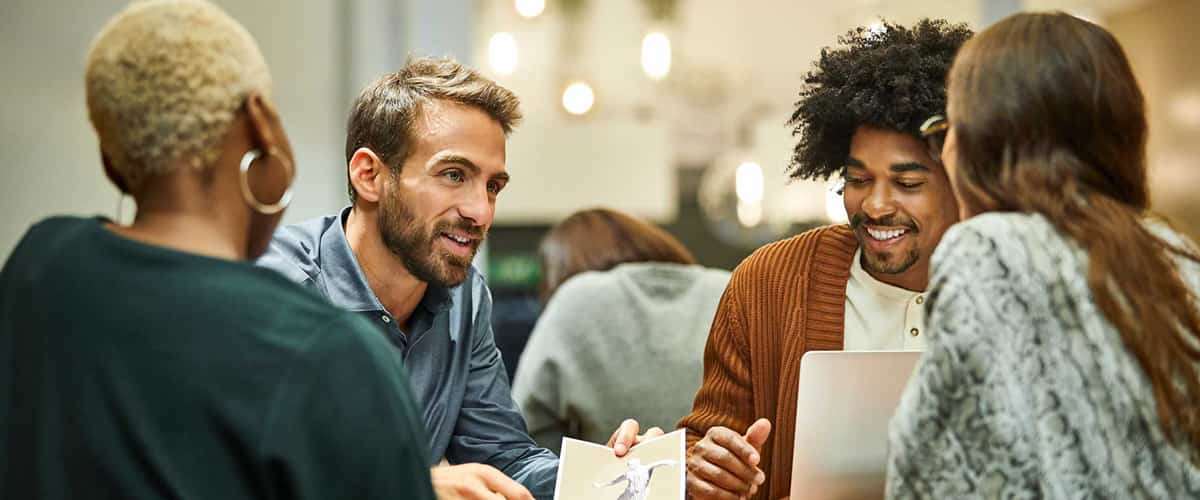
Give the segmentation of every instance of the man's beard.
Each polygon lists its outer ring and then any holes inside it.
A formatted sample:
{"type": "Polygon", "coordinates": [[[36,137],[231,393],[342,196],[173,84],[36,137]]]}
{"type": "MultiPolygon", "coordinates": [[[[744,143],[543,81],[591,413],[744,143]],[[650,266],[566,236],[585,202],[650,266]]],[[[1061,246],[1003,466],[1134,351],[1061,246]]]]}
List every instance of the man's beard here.
{"type": "Polygon", "coordinates": [[[453,287],[464,281],[472,260],[485,234],[480,228],[460,218],[454,221],[438,220],[428,232],[419,222],[410,207],[394,193],[386,193],[379,207],[379,226],[383,242],[392,253],[400,258],[407,270],[420,281],[443,287],[453,287]],[[455,232],[473,237],[470,257],[459,256],[440,249],[435,250],[435,242],[445,232],[455,232]]]}
{"type": "Polygon", "coordinates": [[[864,269],[871,273],[880,274],[899,274],[905,272],[915,264],[919,258],[919,248],[915,239],[918,233],[916,225],[911,219],[894,216],[890,216],[877,220],[870,219],[860,211],[851,218],[850,225],[862,251],[862,257],[861,262],[864,269]],[[872,252],[863,240],[870,236],[864,236],[865,230],[859,231],[867,223],[876,226],[905,227],[907,231],[906,237],[914,238],[906,255],[901,256],[891,252],[872,252]]]}

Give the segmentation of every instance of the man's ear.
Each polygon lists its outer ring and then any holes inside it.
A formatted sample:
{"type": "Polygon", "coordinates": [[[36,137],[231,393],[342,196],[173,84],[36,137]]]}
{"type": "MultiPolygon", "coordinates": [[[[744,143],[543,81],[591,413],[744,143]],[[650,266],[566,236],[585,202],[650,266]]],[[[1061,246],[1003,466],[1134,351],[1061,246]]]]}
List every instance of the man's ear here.
{"type": "Polygon", "coordinates": [[[121,193],[128,195],[132,195],[129,190],[127,182],[121,174],[114,168],[108,155],[101,150],[102,163],[106,177],[118,188],[121,193]]]}
{"type": "Polygon", "coordinates": [[[279,116],[274,107],[257,91],[253,91],[246,98],[245,106],[247,113],[247,124],[254,147],[267,151],[276,146],[279,139],[274,134],[274,124],[278,124],[279,116]]]}
{"type": "Polygon", "coordinates": [[[348,175],[349,181],[356,193],[357,198],[372,203],[378,203],[383,195],[384,183],[390,173],[389,168],[372,150],[366,147],[361,147],[354,152],[348,165],[348,175]]]}

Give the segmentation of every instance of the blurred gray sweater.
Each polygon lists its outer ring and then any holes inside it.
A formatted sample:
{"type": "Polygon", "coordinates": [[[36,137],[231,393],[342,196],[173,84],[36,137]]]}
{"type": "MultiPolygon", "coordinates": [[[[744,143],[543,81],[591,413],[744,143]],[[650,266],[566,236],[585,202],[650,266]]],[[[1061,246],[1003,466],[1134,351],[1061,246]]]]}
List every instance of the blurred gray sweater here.
{"type": "Polygon", "coordinates": [[[684,414],[688,413],[702,377],[703,350],[715,311],[730,275],[727,271],[664,263],[631,263],[603,272],[587,272],[571,278],[556,291],[540,317],[519,362],[512,393],[526,418],[530,433],[539,445],[558,452],[563,436],[604,444],[625,418],[637,418],[644,429],[655,425],[669,431],[684,414]]]}

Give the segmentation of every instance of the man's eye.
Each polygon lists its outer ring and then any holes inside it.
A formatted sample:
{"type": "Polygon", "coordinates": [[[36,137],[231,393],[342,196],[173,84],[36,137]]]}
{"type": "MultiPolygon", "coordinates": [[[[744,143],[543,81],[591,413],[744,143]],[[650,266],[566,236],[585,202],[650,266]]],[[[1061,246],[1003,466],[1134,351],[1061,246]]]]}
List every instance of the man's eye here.
{"type": "Polygon", "coordinates": [[[461,172],[456,170],[451,170],[444,173],[443,175],[447,178],[453,182],[461,182],[465,180],[465,178],[461,172]]]}
{"type": "Polygon", "coordinates": [[[494,194],[498,194],[501,190],[501,186],[496,182],[489,182],[487,186],[489,192],[494,194]]]}
{"type": "Polygon", "coordinates": [[[908,189],[915,189],[923,185],[923,182],[902,182],[898,181],[897,184],[903,188],[908,189]]]}
{"type": "Polygon", "coordinates": [[[846,177],[844,181],[848,184],[863,184],[867,182],[867,180],[866,179],[851,177],[846,177]]]}

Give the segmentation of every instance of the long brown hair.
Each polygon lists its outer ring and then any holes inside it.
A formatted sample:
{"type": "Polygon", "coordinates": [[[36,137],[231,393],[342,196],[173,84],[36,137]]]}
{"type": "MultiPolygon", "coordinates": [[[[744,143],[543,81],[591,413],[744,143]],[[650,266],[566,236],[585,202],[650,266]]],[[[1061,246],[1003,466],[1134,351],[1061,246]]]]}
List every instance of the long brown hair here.
{"type": "Polygon", "coordinates": [[[1152,384],[1162,428],[1171,441],[1200,451],[1200,376],[1196,370],[1200,354],[1200,323],[1193,296],[1175,267],[1174,256],[1199,259],[1192,250],[1174,246],[1153,235],[1144,223],[1149,205],[1146,169],[1147,126],[1144,99],[1123,50],[1115,38],[1102,27],[1063,13],[1013,15],[982,32],[964,46],[949,75],[949,115],[956,141],[955,186],[966,212],[1010,211],[1039,213],[1086,250],[1089,258],[1088,285],[1105,317],[1114,325],[1152,384]]]}
{"type": "Polygon", "coordinates": [[[543,301],[547,300],[561,284],[571,277],[582,272],[608,270],[621,263],[636,262],[663,262],[683,264],[695,264],[695,259],[682,243],[661,228],[616,210],[597,208],[575,212],[550,230],[541,242],[539,249],[542,265],[542,274],[540,294],[543,301]]]}

